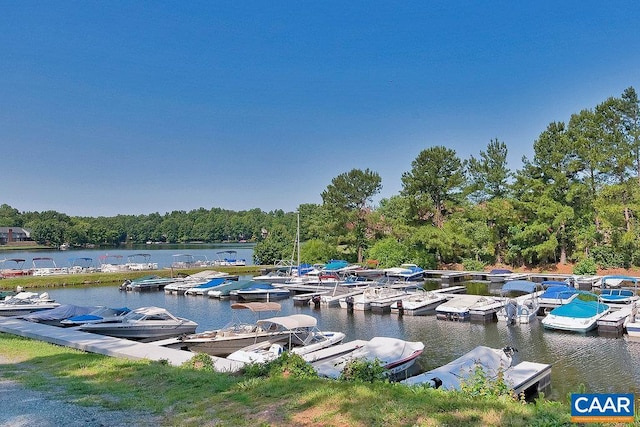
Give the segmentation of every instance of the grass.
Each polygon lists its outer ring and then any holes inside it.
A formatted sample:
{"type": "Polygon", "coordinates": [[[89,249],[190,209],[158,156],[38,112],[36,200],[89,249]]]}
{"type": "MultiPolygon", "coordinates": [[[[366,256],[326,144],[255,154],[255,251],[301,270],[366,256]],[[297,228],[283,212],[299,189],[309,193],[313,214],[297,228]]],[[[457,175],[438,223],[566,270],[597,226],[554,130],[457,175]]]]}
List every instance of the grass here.
{"type": "Polygon", "coordinates": [[[0,279],[0,289],[9,290],[13,290],[20,286],[24,289],[30,289],[54,287],[97,285],[119,285],[127,279],[133,279],[147,275],[153,274],[161,277],[173,277],[190,275],[205,270],[214,270],[228,273],[234,275],[246,275],[257,274],[260,272],[261,266],[250,265],[233,267],[223,266],[217,266],[209,268],[187,269],[167,269],[136,272],[132,271],[128,272],[123,272],[105,273],[101,272],[93,273],[71,274],[48,276],[25,276],[0,279]]]}
{"type": "Polygon", "coordinates": [[[29,387],[49,393],[52,397],[85,405],[96,405],[112,409],[140,411],[159,417],[163,425],[208,426],[212,425],[257,426],[261,425],[332,426],[545,426],[570,425],[569,409],[566,404],[541,400],[533,404],[523,404],[510,398],[472,397],[462,392],[447,392],[422,387],[410,388],[396,383],[378,382],[372,383],[336,381],[317,378],[301,378],[285,374],[256,377],[218,373],[205,369],[194,369],[198,364],[178,368],[156,362],[123,360],[79,351],[11,335],[0,333],[0,357],[12,362],[0,365],[0,376],[18,381],[29,387]]]}

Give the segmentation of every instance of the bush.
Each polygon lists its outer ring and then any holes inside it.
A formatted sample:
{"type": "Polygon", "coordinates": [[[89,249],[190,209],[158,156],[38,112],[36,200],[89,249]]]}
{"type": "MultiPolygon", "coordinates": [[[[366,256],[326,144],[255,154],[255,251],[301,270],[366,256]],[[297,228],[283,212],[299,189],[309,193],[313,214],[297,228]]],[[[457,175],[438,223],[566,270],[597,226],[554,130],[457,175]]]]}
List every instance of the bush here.
{"type": "Polygon", "coordinates": [[[585,258],[579,262],[575,265],[573,270],[573,274],[580,275],[593,275],[597,273],[597,266],[595,262],[592,258],[585,258]]]}
{"type": "Polygon", "coordinates": [[[214,371],[214,366],[213,359],[208,354],[204,353],[198,353],[182,365],[183,368],[188,369],[208,371],[214,371]]]}
{"type": "Polygon", "coordinates": [[[382,381],[386,380],[386,370],[382,365],[380,360],[376,359],[372,360],[360,359],[353,359],[347,363],[342,372],[339,379],[343,381],[350,381],[371,382],[382,381]]]}
{"type": "Polygon", "coordinates": [[[469,258],[465,258],[462,260],[463,268],[467,271],[483,271],[485,265],[482,261],[469,258]]]}
{"type": "Polygon", "coordinates": [[[511,390],[504,380],[503,371],[499,370],[497,377],[494,379],[487,377],[486,373],[481,365],[477,364],[473,370],[472,374],[468,378],[461,381],[461,391],[473,397],[488,397],[511,396],[511,390]]]}
{"type": "Polygon", "coordinates": [[[243,374],[248,377],[252,378],[257,377],[264,377],[287,376],[297,378],[316,378],[317,374],[311,365],[306,362],[300,355],[288,352],[284,352],[277,358],[264,364],[256,363],[247,364],[243,369],[243,374]]]}

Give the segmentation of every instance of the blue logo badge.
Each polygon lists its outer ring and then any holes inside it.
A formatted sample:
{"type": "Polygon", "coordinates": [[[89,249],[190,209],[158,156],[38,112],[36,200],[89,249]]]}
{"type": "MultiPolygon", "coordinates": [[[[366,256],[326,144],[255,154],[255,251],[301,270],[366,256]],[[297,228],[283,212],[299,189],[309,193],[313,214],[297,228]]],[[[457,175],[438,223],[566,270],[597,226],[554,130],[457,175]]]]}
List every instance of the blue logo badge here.
{"type": "Polygon", "coordinates": [[[635,398],[633,393],[628,394],[571,394],[571,422],[633,422],[635,414],[635,398]]]}

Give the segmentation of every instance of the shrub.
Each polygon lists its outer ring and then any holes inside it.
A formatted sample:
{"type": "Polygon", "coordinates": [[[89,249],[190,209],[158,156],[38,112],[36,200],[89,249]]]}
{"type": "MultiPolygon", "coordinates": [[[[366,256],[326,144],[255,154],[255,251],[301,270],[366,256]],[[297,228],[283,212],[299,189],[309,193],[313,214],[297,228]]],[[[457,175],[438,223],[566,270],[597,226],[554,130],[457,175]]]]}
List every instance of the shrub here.
{"type": "Polygon", "coordinates": [[[482,261],[469,258],[465,258],[462,260],[463,268],[467,271],[483,271],[485,265],[482,261]]]}
{"type": "Polygon", "coordinates": [[[350,381],[373,382],[386,380],[386,370],[382,365],[380,360],[376,359],[372,360],[360,359],[352,359],[347,363],[342,372],[339,379],[343,381],[350,381]]]}
{"type": "Polygon", "coordinates": [[[213,359],[208,354],[204,353],[198,353],[183,364],[182,367],[188,369],[210,371],[214,371],[214,366],[213,359]]]}
{"type": "Polygon", "coordinates": [[[488,397],[511,396],[511,390],[504,380],[503,371],[499,370],[497,377],[495,379],[489,378],[481,365],[476,364],[471,375],[468,378],[461,380],[461,391],[473,397],[488,397]]]}
{"type": "Polygon", "coordinates": [[[317,377],[317,374],[311,365],[306,362],[300,355],[288,352],[284,352],[277,358],[266,363],[253,363],[245,365],[243,369],[243,374],[249,378],[262,377],[287,376],[297,378],[312,378],[317,377]]]}
{"type": "Polygon", "coordinates": [[[597,266],[595,262],[592,258],[585,258],[579,262],[574,266],[573,273],[577,275],[592,275],[596,274],[597,270],[597,266]]]}

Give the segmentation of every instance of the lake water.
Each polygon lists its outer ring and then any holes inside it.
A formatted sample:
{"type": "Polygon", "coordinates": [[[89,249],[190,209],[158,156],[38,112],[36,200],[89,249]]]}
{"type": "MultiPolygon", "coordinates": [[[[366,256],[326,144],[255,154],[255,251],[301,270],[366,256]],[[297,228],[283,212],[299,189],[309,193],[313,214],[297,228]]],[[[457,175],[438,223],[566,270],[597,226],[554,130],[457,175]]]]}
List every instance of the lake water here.
{"type": "MultiPolygon", "coordinates": [[[[562,399],[569,393],[577,391],[582,383],[588,392],[640,392],[640,342],[629,341],[625,338],[606,338],[593,334],[587,335],[545,331],[539,322],[526,325],[507,326],[496,322],[485,324],[437,320],[435,316],[400,316],[389,314],[385,315],[359,312],[349,313],[344,309],[323,307],[319,309],[294,306],[292,299],[282,301],[282,315],[301,313],[309,314],[317,318],[321,329],[346,332],[347,339],[369,339],[375,336],[391,336],[413,341],[422,341],[425,345],[425,350],[419,361],[419,369],[428,370],[449,362],[479,345],[500,348],[508,345],[519,349],[515,359],[549,364],[553,365],[551,390],[547,391],[547,396],[553,399],[562,399]]],[[[188,318],[199,323],[198,331],[219,328],[227,324],[232,316],[229,300],[211,299],[204,297],[167,295],[163,292],[123,292],[112,286],[75,289],[48,289],[49,294],[60,303],[83,305],[102,305],[135,308],[145,306],[163,306],[176,315],[188,318]]],[[[249,313],[241,313],[249,320],[253,320],[249,313]]]]}
{"type": "MultiPolygon", "coordinates": [[[[99,267],[101,257],[109,256],[107,263],[115,263],[117,257],[121,257],[119,263],[126,263],[130,255],[145,253],[150,255],[149,262],[157,263],[160,269],[170,267],[173,261],[184,261],[184,258],[176,255],[192,255],[197,258],[212,261],[225,257],[226,254],[218,253],[224,251],[236,251],[235,258],[246,260],[247,265],[253,265],[253,243],[239,243],[235,244],[194,244],[176,245],[162,244],[138,245],[127,248],[70,249],[65,251],[55,250],[21,251],[16,250],[6,251],[0,251],[0,260],[16,258],[25,260],[23,268],[33,268],[33,258],[38,257],[52,258],[58,267],[70,267],[77,258],[92,258],[92,267],[99,267]]],[[[132,262],[142,262],[142,258],[138,257],[132,262]]],[[[40,265],[45,268],[51,265],[40,265]]],[[[16,267],[13,263],[8,267],[16,267]]]]}

